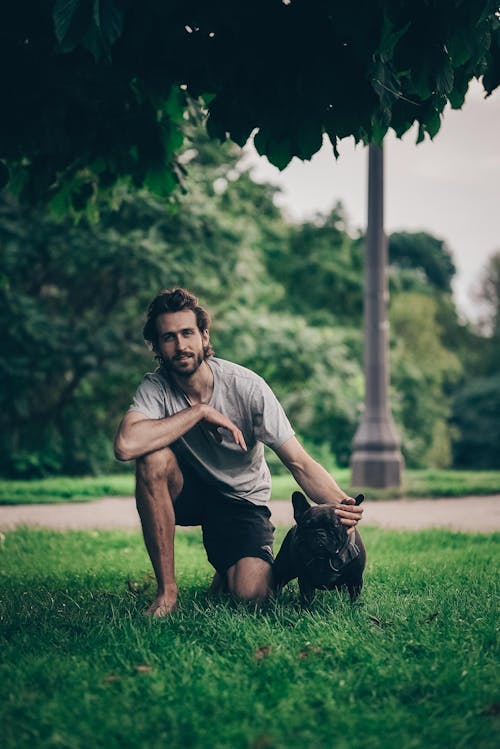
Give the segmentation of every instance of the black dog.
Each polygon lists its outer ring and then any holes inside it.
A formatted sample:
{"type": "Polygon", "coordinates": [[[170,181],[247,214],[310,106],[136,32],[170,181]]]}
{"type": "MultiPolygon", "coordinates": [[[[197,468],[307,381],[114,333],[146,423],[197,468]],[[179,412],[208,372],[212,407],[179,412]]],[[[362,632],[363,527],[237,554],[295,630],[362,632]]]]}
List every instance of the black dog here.
{"type": "MultiPolygon", "coordinates": [[[[298,578],[302,604],[308,606],[314,598],[315,589],[339,589],[346,585],[352,601],[359,596],[363,583],[363,572],[366,561],[366,551],[357,529],[349,536],[347,532],[348,528],[341,523],[332,504],[310,505],[302,493],[294,492],[292,498],[295,518],[297,525],[290,529],[283,542],[273,566],[275,590],[279,592],[284,585],[293,579],[298,578]]],[[[355,498],[358,505],[363,501],[364,495],[355,498]]]]}

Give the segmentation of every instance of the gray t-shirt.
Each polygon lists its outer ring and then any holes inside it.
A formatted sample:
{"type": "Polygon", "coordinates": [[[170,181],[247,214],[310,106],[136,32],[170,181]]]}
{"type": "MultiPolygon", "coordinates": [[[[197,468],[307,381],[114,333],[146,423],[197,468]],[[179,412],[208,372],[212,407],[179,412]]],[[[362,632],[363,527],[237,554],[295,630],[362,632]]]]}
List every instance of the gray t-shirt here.
{"type": "MultiPolygon", "coordinates": [[[[172,445],[179,460],[194,469],[203,480],[217,487],[222,494],[232,499],[245,499],[259,505],[266,504],[270,499],[271,479],[269,469],[264,458],[264,444],[276,450],[295,434],[280,404],[270,388],[262,378],[247,368],[218,358],[208,358],[207,362],[214,376],[213,391],[209,404],[226,416],[242,431],[248,449],[245,453],[234,441],[231,434],[226,429],[221,429],[222,443],[218,442],[203,420],[172,445]]],[[[187,397],[162,368],[153,373],[146,374],[136,393],[129,410],[138,411],[152,419],[160,419],[174,414],[190,406],[187,397]]]]}

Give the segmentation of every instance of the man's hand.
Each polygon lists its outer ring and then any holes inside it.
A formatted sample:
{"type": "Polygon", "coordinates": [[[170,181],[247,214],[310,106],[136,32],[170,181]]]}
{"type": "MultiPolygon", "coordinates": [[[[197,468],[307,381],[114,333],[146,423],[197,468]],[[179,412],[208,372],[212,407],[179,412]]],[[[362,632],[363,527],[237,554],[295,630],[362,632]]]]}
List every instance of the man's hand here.
{"type": "Polygon", "coordinates": [[[310,499],[318,504],[328,503],[335,505],[336,511],[341,523],[349,527],[348,533],[353,533],[356,525],[362,517],[363,511],[354,498],[347,496],[340,488],[332,476],[316,461],[309,455],[295,437],[292,437],[276,450],[277,455],[292,474],[297,482],[304,492],[310,499]]]}
{"type": "Polygon", "coordinates": [[[354,529],[357,524],[362,518],[363,512],[363,508],[356,504],[356,500],[351,497],[345,497],[336,508],[335,512],[340,519],[340,522],[345,525],[349,526],[348,534],[354,532],[354,529]]]}
{"type": "Polygon", "coordinates": [[[177,585],[174,584],[167,587],[164,593],[158,594],[156,598],[145,612],[146,615],[157,617],[163,617],[174,612],[177,606],[177,600],[178,592],[177,585]]]}
{"type": "Polygon", "coordinates": [[[204,404],[204,420],[208,423],[211,430],[218,442],[222,442],[222,437],[218,430],[221,428],[228,430],[232,435],[234,442],[242,448],[242,450],[247,451],[247,447],[241,430],[225,416],[214,408],[204,404]]]}

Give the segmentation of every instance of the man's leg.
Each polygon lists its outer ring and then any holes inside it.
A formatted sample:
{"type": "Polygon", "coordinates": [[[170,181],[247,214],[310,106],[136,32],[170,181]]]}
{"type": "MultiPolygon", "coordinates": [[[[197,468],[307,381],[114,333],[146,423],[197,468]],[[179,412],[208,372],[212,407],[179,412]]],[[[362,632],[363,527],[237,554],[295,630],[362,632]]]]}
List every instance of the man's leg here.
{"type": "Polygon", "coordinates": [[[237,598],[258,604],[263,603],[272,593],[272,567],[268,562],[260,558],[252,557],[244,557],[237,561],[234,565],[230,567],[226,573],[228,592],[237,598]]]}
{"type": "Polygon", "coordinates": [[[207,510],[203,519],[203,540],[209,562],[217,571],[210,592],[226,592],[240,599],[260,604],[273,592],[272,573],[274,528],[270,521],[270,511],[268,507],[254,505],[248,501],[229,499],[212,488],[207,501],[207,510]]]}
{"type": "Polygon", "coordinates": [[[141,522],[145,544],[155,573],[158,588],[156,598],[145,613],[155,616],[164,616],[175,609],[177,600],[177,587],[175,579],[174,552],[175,518],[173,503],[182,490],[183,484],[183,477],[174,454],[168,447],[146,455],[136,460],[136,503],[141,522]]]}
{"type": "Polygon", "coordinates": [[[219,572],[215,571],[211,583],[209,587],[209,593],[216,596],[225,594],[228,592],[226,575],[221,575],[219,572]]]}

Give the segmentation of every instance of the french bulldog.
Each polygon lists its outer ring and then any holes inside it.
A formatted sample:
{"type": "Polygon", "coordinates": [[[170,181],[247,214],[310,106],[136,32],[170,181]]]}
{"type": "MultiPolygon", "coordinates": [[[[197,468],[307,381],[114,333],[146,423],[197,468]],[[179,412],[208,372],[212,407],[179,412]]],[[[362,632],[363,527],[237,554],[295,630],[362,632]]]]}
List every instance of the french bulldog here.
{"type": "MultiPolygon", "coordinates": [[[[299,492],[293,492],[292,500],[296,525],[289,530],[282,544],[273,566],[275,590],[279,592],[289,581],[298,578],[301,601],[304,606],[309,606],[313,601],[316,589],[338,590],[343,586],[347,587],[351,600],[355,600],[360,594],[363,584],[363,572],[366,561],[366,551],[357,527],[352,535],[347,533],[348,527],[342,524],[335,512],[335,507],[330,504],[310,505],[305,496],[299,492]]],[[[363,501],[364,495],[358,495],[355,500],[358,505],[363,501]]]]}

